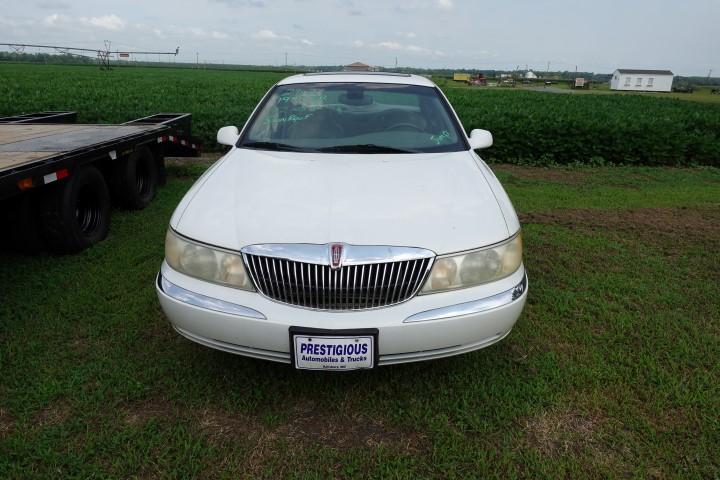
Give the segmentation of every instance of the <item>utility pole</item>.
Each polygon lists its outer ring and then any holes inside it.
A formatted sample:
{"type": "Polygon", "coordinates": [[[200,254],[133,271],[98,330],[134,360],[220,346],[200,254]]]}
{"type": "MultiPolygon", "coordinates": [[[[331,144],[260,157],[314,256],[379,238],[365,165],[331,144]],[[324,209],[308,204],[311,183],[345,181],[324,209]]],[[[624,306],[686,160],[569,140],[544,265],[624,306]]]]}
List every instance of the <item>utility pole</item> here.
{"type": "Polygon", "coordinates": [[[196,52],[196,68],[199,69],[199,52],[196,52]]]}
{"type": "Polygon", "coordinates": [[[550,67],[550,63],[552,62],[548,61],[547,63],[547,67],[546,74],[549,73],[550,67]]]}
{"type": "Polygon", "coordinates": [[[288,64],[288,55],[286,51],[285,54],[285,66],[287,70],[288,64]]]}
{"type": "Polygon", "coordinates": [[[708,75],[707,78],[708,82],[710,80],[712,72],[712,69],[709,69],[708,75]]]}
{"type": "Polygon", "coordinates": [[[397,70],[398,64],[398,59],[399,58],[395,57],[395,70],[397,70]]]}

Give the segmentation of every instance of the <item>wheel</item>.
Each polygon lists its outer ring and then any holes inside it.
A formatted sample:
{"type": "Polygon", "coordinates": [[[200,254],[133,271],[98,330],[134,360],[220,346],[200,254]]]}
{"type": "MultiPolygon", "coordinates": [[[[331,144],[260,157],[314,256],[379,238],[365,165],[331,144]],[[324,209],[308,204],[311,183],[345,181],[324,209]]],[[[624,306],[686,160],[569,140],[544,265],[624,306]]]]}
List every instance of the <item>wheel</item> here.
{"type": "Polygon", "coordinates": [[[47,189],[40,201],[40,230],[48,248],[59,253],[76,253],[104,239],[108,235],[110,219],[110,197],[108,188],[102,175],[98,169],[92,166],[86,166],[77,171],[67,180],[47,189]]]}
{"type": "Polygon", "coordinates": [[[146,146],[142,146],[127,157],[118,159],[113,167],[111,182],[114,196],[120,204],[128,208],[138,210],[144,209],[156,196],[159,173],[152,151],[146,146]]]}

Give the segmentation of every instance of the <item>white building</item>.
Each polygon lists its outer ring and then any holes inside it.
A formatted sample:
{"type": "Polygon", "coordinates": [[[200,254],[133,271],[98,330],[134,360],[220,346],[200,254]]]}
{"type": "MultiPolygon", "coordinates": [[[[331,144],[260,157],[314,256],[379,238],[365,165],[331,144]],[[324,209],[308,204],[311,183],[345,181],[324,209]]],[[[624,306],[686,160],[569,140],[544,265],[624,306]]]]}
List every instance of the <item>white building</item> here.
{"type": "Polygon", "coordinates": [[[617,69],[613,74],[610,84],[611,90],[635,91],[670,92],[672,90],[672,86],[674,74],[668,70],[651,70],[629,69],[617,69]]]}
{"type": "Polygon", "coordinates": [[[538,77],[532,70],[528,70],[525,74],[525,79],[537,79],[538,77]]]}

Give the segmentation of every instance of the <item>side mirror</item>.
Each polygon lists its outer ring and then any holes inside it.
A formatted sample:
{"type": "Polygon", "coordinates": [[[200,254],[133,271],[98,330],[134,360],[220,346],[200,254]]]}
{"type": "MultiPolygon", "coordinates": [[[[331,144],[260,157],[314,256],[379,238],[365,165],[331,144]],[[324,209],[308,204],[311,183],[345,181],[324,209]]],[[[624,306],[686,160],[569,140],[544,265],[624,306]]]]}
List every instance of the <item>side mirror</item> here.
{"type": "Polygon", "coordinates": [[[469,141],[470,145],[473,150],[487,148],[493,145],[493,139],[492,135],[489,131],[481,129],[473,129],[470,134],[469,141]]]}
{"type": "Polygon", "coordinates": [[[220,128],[217,134],[217,142],[223,145],[234,146],[238,139],[239,135],[239,131],[237,127],[233,126],[227,126],[220,128]]]}

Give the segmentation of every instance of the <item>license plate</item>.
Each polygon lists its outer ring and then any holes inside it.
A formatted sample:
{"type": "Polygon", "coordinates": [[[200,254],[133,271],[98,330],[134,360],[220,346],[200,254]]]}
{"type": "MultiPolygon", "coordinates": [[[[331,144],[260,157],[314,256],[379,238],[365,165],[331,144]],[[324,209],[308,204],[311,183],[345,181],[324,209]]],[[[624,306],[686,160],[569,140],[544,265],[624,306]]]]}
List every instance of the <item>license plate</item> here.
{"type": "Polygon", "coordinates": [[[291,339],[294,364],[296,369],[317,370],[344,370],[368,369],[375,367],[377,354],[376,347],[377,332],[365,332],[334,334],[332,330],[326,330],[314,332],[295,331],[291,330],[290,335],[291,339]]]}

